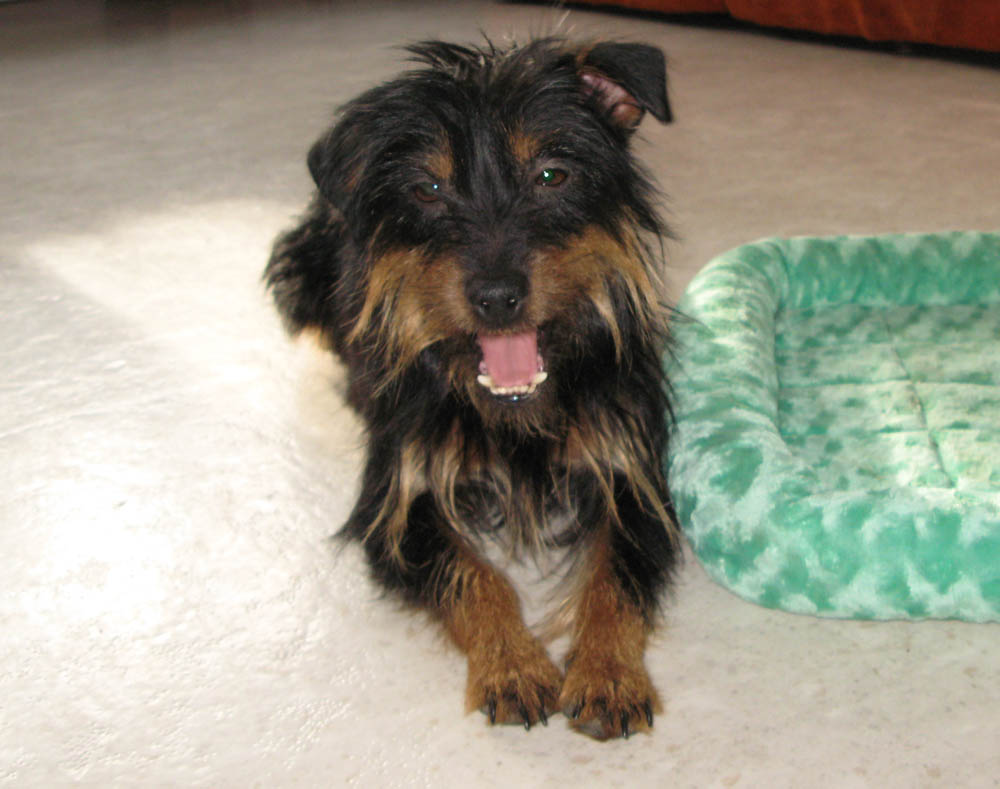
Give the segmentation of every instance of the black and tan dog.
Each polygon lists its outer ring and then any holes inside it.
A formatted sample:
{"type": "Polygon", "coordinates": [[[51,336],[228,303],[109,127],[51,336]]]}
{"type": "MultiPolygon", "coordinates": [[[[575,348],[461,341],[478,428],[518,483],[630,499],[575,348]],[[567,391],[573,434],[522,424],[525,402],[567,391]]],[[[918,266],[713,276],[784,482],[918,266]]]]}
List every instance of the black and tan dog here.
{"type": "Polygon", "coordinates": [[[644,648],[679,549],[660,462],[670,421],[661,359],[667,341],[660,285],[663,227],[652,205],[654,188],[630,155],[630,138],[646,111],[662,122],[670,120],[663,54],[654,47],[628,43],[573,44],[546,38],[523,46],[471,48],[433,41],[409,48],[418,67],[346,104],[337,122],[309,151],[308,164],[319,190],[303,222],[278,240],[264,275],[290,331],[316,330],[347,366],[350,400],[368,424],[368,449],[360,496],[343,533],[361,540],[378,582],[435,615],[468,658],[467,703],[497,721],[533,724],[562,709],[576,727],[602,737],[623,736],[650,725],[659,703],[643,662],[644,648]],[[563,615],[572,639],[563,674],[522,620],[518,597],[508,579],[482,556],[481,542],[501,534],[515,554],[573,545],[563,615]]]}

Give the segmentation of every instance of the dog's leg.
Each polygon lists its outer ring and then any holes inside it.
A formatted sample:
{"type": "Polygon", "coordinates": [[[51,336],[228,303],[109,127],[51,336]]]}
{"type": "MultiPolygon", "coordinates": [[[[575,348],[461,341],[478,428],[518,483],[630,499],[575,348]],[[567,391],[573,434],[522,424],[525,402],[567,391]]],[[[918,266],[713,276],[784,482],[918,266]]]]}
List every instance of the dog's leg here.
{"type": "Polygon", "coordinates": [[[540,642],[527,629],[521,617],[518,597],[510,583],[448,528],[429,494],[418,495],[410,506],[406,527],[394,556],[377,531],[369,535],[364,544],[378,580],[437,615],[452,639],[468,658],[466,702],[468,710],[478,709],[487,714],[491,722],[521,723],[527,728],[538,722],[547,723],[547,715],[555,710],[562,678],[540,642]]]}
{"type": "Polygon", "coordinates": [[[676,550],[663,521],[641,504],[625,481],[618,478],[615,487],[615,502],[618,516],[595,527],[575,603],[573,641],[566,662],[566,675],[559,703],[575,728],[599,738],[628,737],[631,732],[652,726],[654,713],[660,710],[660,701],[643,663],[644,650],[655,620],[657,599],[667,581],[676,550]]]}
{"type": "Polygon", "coordinates": [[[494,569],[478,558],[461,552],[452,568],[457,582],[453,598],[442,607],[443,620],[452,639],[468,656],[466,703],[468,710],[479,709],[487,714],[491,722],[521,722],[528,728],[537,722],[547,723],[547,716],[556,709],[562,676],[539,641],[528,631],[521,618],[517,596],[509,582],[494,569]]]}

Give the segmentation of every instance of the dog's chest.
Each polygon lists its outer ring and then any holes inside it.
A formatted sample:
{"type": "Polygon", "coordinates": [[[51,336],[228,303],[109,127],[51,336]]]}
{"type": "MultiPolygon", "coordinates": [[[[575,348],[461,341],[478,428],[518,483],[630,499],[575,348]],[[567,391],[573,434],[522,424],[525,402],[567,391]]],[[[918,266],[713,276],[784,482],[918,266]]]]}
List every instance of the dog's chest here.
{"type": "Polygon", "coordinates": [[[568,578],[572,577],[577,553],[573,546],[564,547],[550,546],[529,555],[513,555],[503,539],[490,539],[485,542],[480,551],[481,555],[508,578],[515,588],[521,601],[523,620],[536,633],[551,637],[559,628],[556,619],[572,591],[568,578]]]}

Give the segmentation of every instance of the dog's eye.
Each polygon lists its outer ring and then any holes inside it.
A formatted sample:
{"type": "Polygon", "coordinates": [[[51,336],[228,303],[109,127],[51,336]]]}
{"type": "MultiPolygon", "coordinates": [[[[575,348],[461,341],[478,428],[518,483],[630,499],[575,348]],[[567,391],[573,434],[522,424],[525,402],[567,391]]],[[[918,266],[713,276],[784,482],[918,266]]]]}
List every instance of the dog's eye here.
{"type": "Polygon", "coordinates": [[[434,202],[440,199],[440,185],[432,182],[422,182],[415,185],[413,190],[414,194],[418,200],[429,203],[434,202]]]}
{"type": "Polygon", "coordinates": [[[541,170],[536,178],[536,184],[540,186],[553,187],[561,185],[567,179],[567,173],[563,170],[552,168],[546,168],[541,170]]]}

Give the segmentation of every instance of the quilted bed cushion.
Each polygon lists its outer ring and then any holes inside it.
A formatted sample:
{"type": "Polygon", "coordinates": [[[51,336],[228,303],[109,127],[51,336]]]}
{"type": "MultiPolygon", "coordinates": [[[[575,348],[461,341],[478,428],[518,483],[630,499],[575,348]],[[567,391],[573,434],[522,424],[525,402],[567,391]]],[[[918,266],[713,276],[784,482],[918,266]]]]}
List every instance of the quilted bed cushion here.
{"type": "Polygon", "coordinates": [[[970,233],[766,240],[732,250],[709,264],[692,282],[680,304],[673,329],[678,348],[669,366],[678,423],[666,466],[680,521],[699,559],[713,578],[747,600],[794,612],[865,619],[958,618],[976,621],[1000,620],[1000,234],[970,233]]]}

